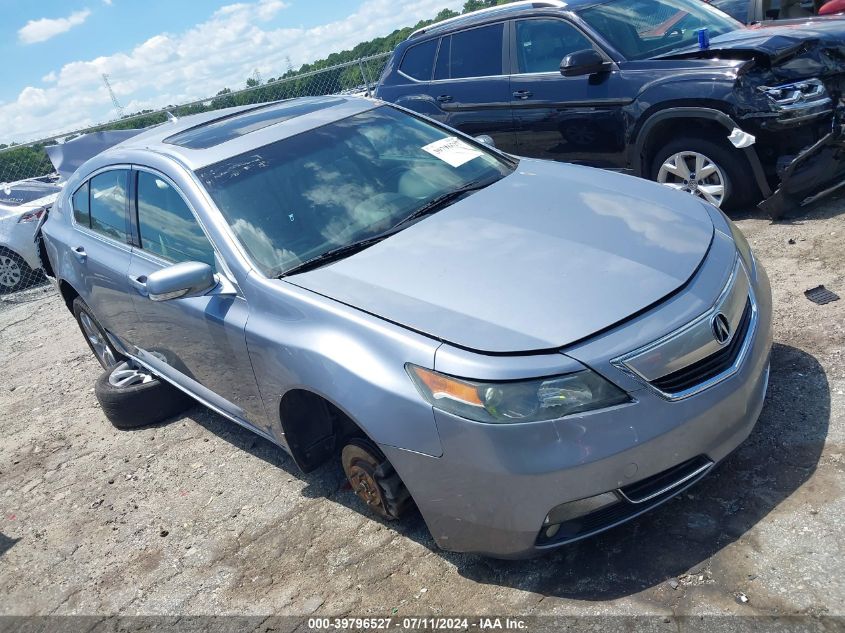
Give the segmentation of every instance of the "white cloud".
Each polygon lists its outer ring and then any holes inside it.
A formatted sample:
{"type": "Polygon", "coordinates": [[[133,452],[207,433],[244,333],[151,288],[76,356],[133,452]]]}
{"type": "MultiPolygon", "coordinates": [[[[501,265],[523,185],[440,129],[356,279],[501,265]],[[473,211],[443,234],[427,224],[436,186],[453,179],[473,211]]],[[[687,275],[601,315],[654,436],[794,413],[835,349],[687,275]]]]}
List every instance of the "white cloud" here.
{"type": "Polygon", "coordinates": [[[103,4],[107,6],[112,6],[113,2],[113,0],[102,0],[103,4]]]}
{"type": "Polygon", "coordinates": [[[50,39],[71,29],[84,23],[91,13],[87,8],[70,14],[67,18],[44,18],[36,20],[31,20],[18,31],[19,41],[25,44],[31,44],[45,41],[50,39]]]}
{"type": "Polygon", "coordinates": [[[59,71],[48,74],[43,80],[49,88],[24,88],[17,100],[0,106],[0,142],[32,140],[52,136],[114,118],[115,114],[101,75],[108,74],[114,91],[128,112],[209,98],[225,87],[242,88],[246,79],[257,68],[265,78],[284,74],[289,56],[295,67],[370,39],[434,16],[443,8],[459,9],[464,0],[366,0],[356,12],[341,20],[308,29],[287,27],[268,28],[265,23],[279,17],[286,4],[280,0],[254,0],[225,6],[197,25],[179,34],[159,33],[131,50],[89,60],[66,63],[59,71]],[[36,94],[44,96],[40,110],[30,108],[36,94]]]}

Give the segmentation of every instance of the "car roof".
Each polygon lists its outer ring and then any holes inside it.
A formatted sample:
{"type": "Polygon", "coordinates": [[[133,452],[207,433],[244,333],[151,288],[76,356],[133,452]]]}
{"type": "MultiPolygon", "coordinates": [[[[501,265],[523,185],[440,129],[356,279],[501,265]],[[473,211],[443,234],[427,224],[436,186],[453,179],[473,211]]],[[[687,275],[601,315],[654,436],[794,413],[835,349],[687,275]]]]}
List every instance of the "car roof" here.
{"type": "Polygon", "coordinates": [[[598,0],[521,0],[512,3],[490,7],[457,16],[417,29],[408,37],[406,41],[417,39],[424,35],[433,35],[448,32],[480,23],[501,18],[511,18],[533,13],[538,10],[549,9],[564,9],[584,6],[590,4],[595,4],[598,0]]]}
{"type": "Polygon", "coordinates": [[[194,170],[295,135],[383,105],[380,101],[364,97],[332,95],[319,97],[303,97],[267,103],[233,107],[189,116],[158,125],[103,152],[102,157],[120,154],[129,151],[145,150],[173,157],[194,170]]]}

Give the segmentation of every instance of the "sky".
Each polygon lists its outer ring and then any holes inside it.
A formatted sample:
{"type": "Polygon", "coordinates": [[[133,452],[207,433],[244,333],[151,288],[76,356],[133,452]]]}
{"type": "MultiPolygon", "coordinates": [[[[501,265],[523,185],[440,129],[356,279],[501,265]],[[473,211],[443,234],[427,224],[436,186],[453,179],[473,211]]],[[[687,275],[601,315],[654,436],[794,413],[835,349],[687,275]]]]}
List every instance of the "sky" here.
{"type": "Polygon", "coordinates": [[[238,89],[256,68],[264,79],[285,73],[288,57],[296,67],[435,15],[443,8],[460,9],[464,0],[189,0],[0,0],[0,78],[0,143],[34,141],[118,117],[101,75],[106,72],[118,99],[127,113],[211,97],[224,87],[238,89]]]}

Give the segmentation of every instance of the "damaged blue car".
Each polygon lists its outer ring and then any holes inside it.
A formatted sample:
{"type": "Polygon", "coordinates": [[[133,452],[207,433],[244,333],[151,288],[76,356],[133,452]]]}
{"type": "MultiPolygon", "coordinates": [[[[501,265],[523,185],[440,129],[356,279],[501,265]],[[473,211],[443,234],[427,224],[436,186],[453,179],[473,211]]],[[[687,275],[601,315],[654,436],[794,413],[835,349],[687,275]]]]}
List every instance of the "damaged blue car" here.
{"type": "Polygon", "coordinates": [[[757,203],[774,218],[845,184],[845,152],[843,144],[845,69],[845,20],[834,18],[787,20],[747,26],[701,0],[545,0],[510,4],[463,15],[419,29],[397,47],[380,80],[376,95],[468,133],[491,136],[498,148],[517,155],[570,162],[626,171],[698,196],[725,210],[757,203]]]}

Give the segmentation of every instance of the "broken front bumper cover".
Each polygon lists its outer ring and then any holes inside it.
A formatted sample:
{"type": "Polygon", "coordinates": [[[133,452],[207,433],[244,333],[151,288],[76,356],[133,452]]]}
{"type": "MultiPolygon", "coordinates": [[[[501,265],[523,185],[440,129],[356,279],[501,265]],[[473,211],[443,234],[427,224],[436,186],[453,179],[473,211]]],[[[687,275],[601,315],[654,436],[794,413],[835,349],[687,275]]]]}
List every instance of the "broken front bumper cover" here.
{"type": "Polygon", "coordinates": [[[775,193],[758,204],[759,208],[775,219],[792,209],[806,205],[831,193],[845,185],[845,123],[841,111],[828,134],[796,155],[779,173],[780,184],[775,193]]]}

